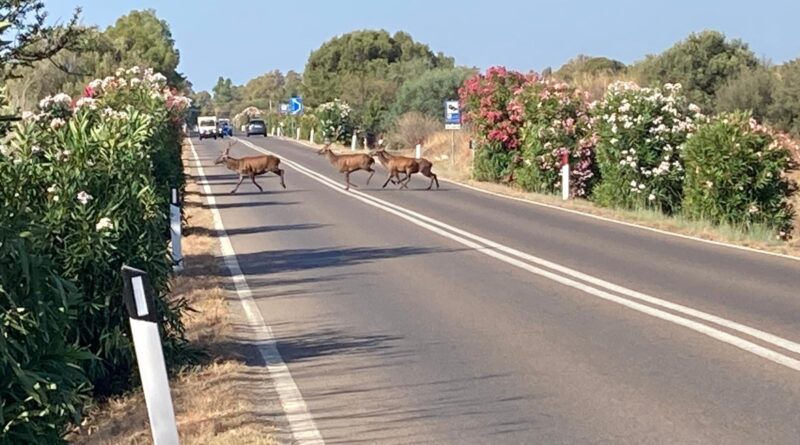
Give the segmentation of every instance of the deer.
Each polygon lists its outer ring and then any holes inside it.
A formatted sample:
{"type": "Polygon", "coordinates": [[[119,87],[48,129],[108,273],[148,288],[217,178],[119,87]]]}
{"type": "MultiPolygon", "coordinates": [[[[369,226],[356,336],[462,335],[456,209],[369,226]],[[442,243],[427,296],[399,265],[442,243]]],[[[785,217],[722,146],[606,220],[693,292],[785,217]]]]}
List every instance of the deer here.
{"type": "Polygon", "coordinates": [[[417,159],[409,157],[388,154],[385,149],[382,148],[373,152],[378,158],[382,165],[389,171],[389,175],[382,187],[383,189],[391,181],[396,184],[399,184],[401,188],[408,188],[407,185],[411,178],[412,174],[419,172],[424,176],[431,179],[430,183],[426,190],[430,190],[435,182],[437,190],[439,187],[438,176],[432,172],[432,163],[424,158],[417,159]],[[400,180],[399,173],[405,173],[406,177],[400,180]]]}
{"type": "MultiPolygon", "coordinates": [[[[344,173],[346,182],[345,190],[349,190],[351,184],[349,178],[351,173],[360,170],[371,172],[366,182],[367,186],[375,171],[372,167],[375,161],[372,156],[365,154],[335,154],[330,147],[331,143],[327,143],[323,148],[318,151],[318,155],[324,155],[333,166],[337,168],[340,173],[344,173]]],[[[352,186],[357,187],[354,183],[352,186]]]]}
{"type": "Polygon", "coordinates": [[[250,178],[254,185],[263,193],[262,187],[256,182],[255,177],[268,172],[274,173],[280,177],[281,185],[285,190],[286,186],[284,180],[284,170],[279,168],[280,160],[278,157],[270,155],[252,156],[243,157],[238,159],[230,156],[229,151],[236,141],[229,143],[227,147],[213,163],[216,165],[225,163],[226,168],[239,174],[240,178],[236,186],[230,193],[235,194],[246,176],[250,178]]]}

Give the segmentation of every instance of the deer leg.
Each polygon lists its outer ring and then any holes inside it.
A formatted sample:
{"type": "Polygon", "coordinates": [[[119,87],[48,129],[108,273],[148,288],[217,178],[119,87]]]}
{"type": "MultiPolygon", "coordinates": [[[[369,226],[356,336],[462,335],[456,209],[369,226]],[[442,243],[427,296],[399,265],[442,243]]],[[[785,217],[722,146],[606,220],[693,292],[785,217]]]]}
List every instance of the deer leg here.
{"type": "Polygon", "coordinates": [[[237,191],[239,187],[242,183],[244,179],[244,175],[240,174],[240,179],[235,187],[230,193],[233,194],[237,191]]]}
{"type": "Polygon", "coordinates": [[[401,188],[405,188],[408,189],[408,182],[409,182],[411,178],[411,174],[407,173],[405,174],[407,175],[406,178],[402,181],[400,182],[401,188]]]}
{"type": "Polygon", "coordinates": [[[280,176],[282,188],[286,189],[286,186],[284,180],[284,170],[278,168],[273,172],[280,176]]]}
{"type": "Polygon", "coordinates": [[[369,182],[371,178],[372,178],[375,173],[375,170],[370,167],[366,170],[370,172],[370,174],[367,179],[366,184],[367,185],[369,185],[369,182]]]}
{"type": "Polygon", "coordinates": [[[348,171],[349,172],[345,172],[346,187],[345,190],[349,190],[350,186],[349,175],[350,177],[350,172],[348,171]]]}
{"type": "Polygon", "coordinates": [[[383,188],[385,188],[387,184],[391,181],[393,177],[391,173],[390,174],[387,178],[387,179],[384,183],[382,187],[383,188]]]}
{"type": "MultiPolygon", "coordinates": [[[[433,173],[430,173],[436,185],[436,188],[439,189],[439,184],[437,175],[433,173]]],[[[430,190],[430,187],[429,188],[430,190]]]]}
{"type": "Polygon", "coordinates": [[[263,191],[262,187],[258,184],[257,183],[255,179],[255,175],[251,173],[250,178],[251,180],[254,185],[258,188],[260,192],[264,192],[263,191]]]}

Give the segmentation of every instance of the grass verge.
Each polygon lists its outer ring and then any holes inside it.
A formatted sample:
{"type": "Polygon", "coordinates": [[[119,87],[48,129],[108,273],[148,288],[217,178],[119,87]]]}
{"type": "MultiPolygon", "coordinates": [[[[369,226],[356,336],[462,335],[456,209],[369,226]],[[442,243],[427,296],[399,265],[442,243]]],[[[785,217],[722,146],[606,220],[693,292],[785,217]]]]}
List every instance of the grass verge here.
{"type": "MultiPolygon", "coordinates": [[[[278,411],[277,403],[270,391],[262,388],[269,379],[266,369],[260,366],[249,366],[243,351],[233,338],[234,314],[229,310],[223,277],[217,259],[218,245],[211,211],[203,206],[201,191],[196,179],[190,177],[187,183],[185,202],[185,217],[187,221],[182,245],[186,263],[186,271],[172,279],[172,296],[186,298],[193,310],[184,315],[187,336],[192,346],[206,351],[208,358],[204,363],[184,369],[171,378],[170,383],[181,445],[214,445],[233,444],[270,445],[278,443],[275,425],[270,418],[278,411]]],[[[90,408],[82,425],[66,437],[70,442],[77,445],[140,445],[153,443],[142,391],[138,389],[128,394],[101,402],[90,408]]],[[[191,153],[184,148],[184,164],[187,169],[191,153]]]]}

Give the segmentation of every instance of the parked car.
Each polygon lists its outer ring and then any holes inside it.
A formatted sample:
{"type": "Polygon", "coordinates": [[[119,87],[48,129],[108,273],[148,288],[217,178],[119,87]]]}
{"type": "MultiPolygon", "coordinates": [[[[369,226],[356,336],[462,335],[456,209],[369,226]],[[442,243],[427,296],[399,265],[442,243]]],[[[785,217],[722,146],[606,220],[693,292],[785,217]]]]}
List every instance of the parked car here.
{"type": "Polygon", "coordinates": [[[251,120],[247,125],[246,134],[249,138],[250,135],[257,135],[259,134],[265,137],[267,136],[266,123],[262,120],[257,120],[251,120]]]}
{"type": "Polygon", "coordinates": [[[216,116],[200,116],[198,119],[198,125],[199,139],[210,138],[217,139],[217,120],[216,116]]]}

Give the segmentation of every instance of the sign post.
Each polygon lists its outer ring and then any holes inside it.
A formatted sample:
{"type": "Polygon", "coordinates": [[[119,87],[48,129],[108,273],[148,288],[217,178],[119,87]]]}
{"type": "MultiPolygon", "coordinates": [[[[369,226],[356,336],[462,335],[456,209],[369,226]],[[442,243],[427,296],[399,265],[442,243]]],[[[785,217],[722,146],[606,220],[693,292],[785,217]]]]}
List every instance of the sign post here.
{"type": "Polygon", "coordinates": [[[452,131],[459,130],[461,129],[460,105],[458,100],[449,100],[445,102],[445,129],[451,131],[451,150],[450,151],[451,162],[455,164],[455,135],[452,131]]]}
{"type": "Polygon", "coordinates": [[[122,274],[124,285],[123,292],[124,302],[128,312],[132,336],[154,444],[159,445],[179,445],[179,439],[170,392],[166,369],[158,326],[158,316],[155,312],[155,307],[147,273],[141,270],[123,265],[122,274]]]}
{"type": "Polygon", "coordinates": [[[176,273],[182,271],[184,267],[181,242],[182,238],[181,217],[181,206],[177,188],[171,188],[170,219],[171,219],[170,226],[172,250],[173,269],[176,273]]]}
{"type": "Polygon", "coordinates": [[[568,152],[565,150],[561,152],[561,164],[562,186],[562,200],[569,200],[569,180],[570,170],[568,156],[568,152]]]}

